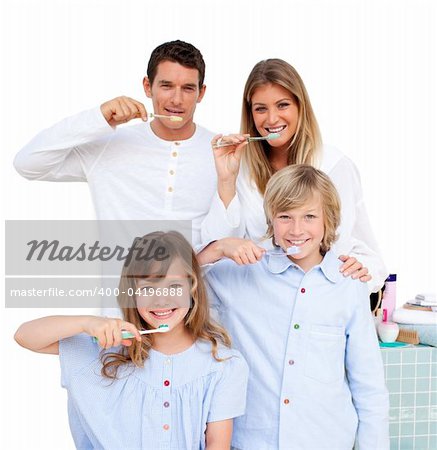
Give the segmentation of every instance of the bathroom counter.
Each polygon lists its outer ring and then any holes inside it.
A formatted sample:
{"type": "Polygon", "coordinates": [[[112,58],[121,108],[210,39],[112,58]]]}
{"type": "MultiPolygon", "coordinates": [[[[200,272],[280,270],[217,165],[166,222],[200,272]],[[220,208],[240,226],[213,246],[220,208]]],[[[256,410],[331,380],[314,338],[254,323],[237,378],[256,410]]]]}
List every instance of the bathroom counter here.
{"type": "Polygon", "coordinates": [[[390,348],[381,348],[384,365],[386,383],[390,397],[390,450],[428,450],[437,449],[437,348],[423,345],[410,345],[406,347],[390,348]]]}

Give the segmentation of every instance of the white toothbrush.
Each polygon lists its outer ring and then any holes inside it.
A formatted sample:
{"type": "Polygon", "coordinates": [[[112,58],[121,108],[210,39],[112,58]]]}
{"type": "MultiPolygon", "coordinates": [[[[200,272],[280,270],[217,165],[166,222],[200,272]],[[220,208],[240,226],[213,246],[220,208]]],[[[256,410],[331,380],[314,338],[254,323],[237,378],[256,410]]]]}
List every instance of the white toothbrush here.
{"type": "MultiPolygon", "coordinates": [[[[139,330],[139,334],[142,335],[154,333],[164,333],[169,331],[170,329],[168,325],[167,324],[163,324],[158,327],[159,328],[153,329],[143,330],[139,330]]],[[[128,331],[124,330],[122,330],[122,339],[130,339],[135,337],[136,336],[132,333],[128,331]]],[[[98,342],[98,340],[94,335],[93,340],[93,342],[98,342]]]]}
{"type": "Polygon", "coordinates": [[[267,251],[267,254],[275,256],[281,256],[285,255],[290,256],[295,255],[300,253],[301,249],[297,246],[291,246],[286,249],[286,251],[283,250],[278,252],[279,251],[273,250],[267,251]]]}
{"type": "MultiPolygon", "coordinates": [[[[164,324],[163,325],[159,325],[159,327],[155,329],[141,330],[139,330],[139,334],[142,335],[154,333],[164,333],[169,331],[170,330],[168,325],[164,324]]],[[[135,337],[133,334],[127,331],[123,330],[122,333],[122,338],[125,339],[130,339],[135,337]]]]}
{"type": "Polygon", "coordinates": [[[170,120],[171,121],[178,122],[183,120],[183,118],[179,116],[171,115],[164,115],[152,113],[150,113],[147,115],[151,118],[165,118],[170,120]]]}
{"type": "MultiPolygon", "coordinates": [[[[246,137],[246,141],[249,142],[267,140],[275,139],[279,137],[280,137],[280,133],[269,133],[269,134],[265,136],[251,137],[246,137]]],[[[213,148],[220,148],[233,145],[238,145],[235,143],[223,141],[219,139],[216,144],[213,145],[213,148]]]]}

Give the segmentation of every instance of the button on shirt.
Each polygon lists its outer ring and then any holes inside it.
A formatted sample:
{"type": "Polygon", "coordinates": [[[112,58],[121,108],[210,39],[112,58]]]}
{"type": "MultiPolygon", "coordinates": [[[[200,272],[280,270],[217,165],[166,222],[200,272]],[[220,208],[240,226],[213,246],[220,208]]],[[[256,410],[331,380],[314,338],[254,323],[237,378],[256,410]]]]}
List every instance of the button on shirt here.
{"type": "Polygon", "coordinates": [[[181,141],[165,141],[156,136],[151,129],[149,122],[114,128],[107,123],[98,107],[65,119],[34,137],[17,155],[14,162],[16,168],[21,175],[32,180],[59,181],[88,181],[98,220],[192,220],[194,246],[200,242],[200,224],[208,213],[216,188],[216,173],[210,145],[213,133],[198,125],[192,138],[181,141]]]}
{"type": "Polygon", "coordinates": [[[248,371],[247,365],[239,352],[219,346],[219,358],[229,358],[221,362],[216,361],[211,354],[211,346],[209,342],[198,341],[184,352],[170,356],[151,350],[143,368],[124,366],[119,369],[117,381],[101,377],[100,347],[89,336],[81,334],[60,341],[60,352],[62,385],[68,390],[69,419],[72,435],[77,448],[115,450],[125,449],[200,450],[205,449],[205,430],[207,423],[229,419],[244,414],[248,371]]]}
{"type": "Polygon", "coordinates": [[[332,252],[328,252],[320,265],[305,273],[286,256],[267,255],[260,263],[240,267],[229,260],[223,260],[205,269],[210,298],[221,322],[230,332],[235,347],[244,354],[250,366],[246,415],[234,421],[233,446],[242,450],[313,449],[351,450],[357,432],[360,450],[388,449],[388,395],[385,387],[382,362],[370,310],[366,284],[339,274],[340,262],[332,252]]]}

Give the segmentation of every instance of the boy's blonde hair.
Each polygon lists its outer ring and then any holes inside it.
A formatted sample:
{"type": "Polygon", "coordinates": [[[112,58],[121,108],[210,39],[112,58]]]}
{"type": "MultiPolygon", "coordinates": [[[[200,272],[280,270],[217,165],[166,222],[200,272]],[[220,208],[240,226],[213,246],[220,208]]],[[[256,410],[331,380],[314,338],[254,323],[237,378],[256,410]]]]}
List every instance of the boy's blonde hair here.
{"type": "MultiPolygon", "coordinates": [[[[293,66],[281,59],[268,59],[259,62],[253,68],[246,82],[243,95],[241,125],[241,133],[248,133],[252,136],[259,136],[254,121],[252,111],[252,98],[257,88],[270,84],[276,84],[286,89],[298,108],[298,121],[296,131],[288,146],[288,165],[297,164],[307,164],[318,167],[322,143],[321,136],[318,125],[309,97],[302,79],[293,66]]],[[[264,194],[267,183],[274,171],[268,159],[270,148],[269,142],[259,141],[249,143],[244,152],[244,159],[249,169],[250,178],[254,181],[260,193],[264,194]]]]}
{"type": "Polygon", "coordinates": [[[341,206],[339,196],[335,187],[329,177],[324,173],[311,166],[302,164],[285,167],[273,175],[267,184],[264,199],[264,210],[266,215],[268,228],[267,233],[268,238],[273,238],[273,219],[277,214],[301,207],[310,200],[315,195],[320,195],[324,219],[324,235],[321,244],[321,251],[323,255],[329,250],[337,238],[336,231],[340,223],[341,206]]]}
{"type": "MultiPolygon", "coordinates": [[[[194,340],[200,339],[210,341],[212,345],[212,355],[216,360],[221,361],[218,355],[218,345],[222,344],[230,348],[231,342],[227,332],[210,318],[207,291],[202,276],[200,267],[190,243],[177,231],[159,232],[150,233],[134,240],[133,247],[142,250],[143,255],[147,253],[147,248],[152,241],[158,247],[165,250],[166,257],[161,259],[134,259],[123,267],[122,273],[120,278],[118,302],[122,310],[124,320],[133,324],[139,329],[149,329],[150,327],[141,316],[138,311],[135,293],[138,289],[136,283],[137,279],[165,277],[172,262],[178,257],[181,261],[190,283],[191,306],[184,320],[184,325],[190,332],[194,340]]],[[[109,378],[115,378],[119,367],[128,363],[132,363],[139,367],[143,366],[152,345],[152,335],[143,335],[141,343],[133,339],[131,347],[124,347],[120,353],[107,353],[102,355],[102,375],[109,378]]]]}

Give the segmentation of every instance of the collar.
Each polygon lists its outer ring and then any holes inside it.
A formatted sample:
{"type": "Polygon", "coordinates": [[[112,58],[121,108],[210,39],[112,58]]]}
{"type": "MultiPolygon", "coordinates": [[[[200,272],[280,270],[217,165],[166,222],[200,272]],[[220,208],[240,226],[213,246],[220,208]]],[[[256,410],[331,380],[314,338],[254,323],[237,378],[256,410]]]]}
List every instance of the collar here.
{"type": "Polygon", "coordinates": [[[339,282],[343,277],[339,270],[342,263],[338,258],[332,251],[328,251],[325,255],[321,263],[312,269],[319,268],[327,279],[332,282],[335,283],[339,282]]]}
{"type": "MultiPolygon", "coordinates": [[[[319,269],[330,282],[335,283],[342,279],[342,274],[339,272],[340,262],[337,257],[332,251],[328,251],[319,265],[314,266],[311,270],[319,269]]],[[[284,273],[289,267],[295,267],[301,271],[302,269],[285,255],[271,255],[267,254],[267,267],[270,272],[274,274],[284,273]]]]}

